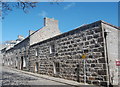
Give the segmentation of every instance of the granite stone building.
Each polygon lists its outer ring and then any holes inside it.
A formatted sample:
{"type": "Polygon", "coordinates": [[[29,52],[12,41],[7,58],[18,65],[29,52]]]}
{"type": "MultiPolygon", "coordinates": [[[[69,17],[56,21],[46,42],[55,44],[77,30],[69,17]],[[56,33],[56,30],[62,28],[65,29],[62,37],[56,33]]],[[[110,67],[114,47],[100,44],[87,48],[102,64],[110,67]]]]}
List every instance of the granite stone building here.
{"type": "Polygon", "coordinates": [[[81,83],[85,83],[102,86],[113,85],[120,85],[120,67],[117,61],[119,61],[120,55],[120,32],[119,28],[103,21],[99,21],[89,24],[81,26],[68,32],[64,33],[61,34],[58,27],[58,21],[53,19],[48,18],[44,18],[44,26],[43,28],[36,31],[30,31],[29,36],[17,44],[13,47],[7,50],[2,50],[3,56],[3,63],[4,65],[23,70],[36,73],[43,74],[56,77],[72,80],[77,81],[81,83]]]}

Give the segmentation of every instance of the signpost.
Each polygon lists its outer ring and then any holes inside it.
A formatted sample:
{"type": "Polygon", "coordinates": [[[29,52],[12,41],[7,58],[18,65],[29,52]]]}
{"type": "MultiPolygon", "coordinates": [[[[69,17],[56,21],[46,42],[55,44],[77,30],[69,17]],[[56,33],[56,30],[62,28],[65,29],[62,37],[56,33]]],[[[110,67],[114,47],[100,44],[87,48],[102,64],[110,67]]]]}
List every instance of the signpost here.
{"type": "Polygon", "coordinates": [[[84,59],[84,84],[86,84],[86,62],[85,58],[86,60],[86,55],[84,53],[82,56],[82,59],[84,59]]]}
{"type": "Polygon", "coordinates": [[[84,53],[82,56],[82,59],[85,59],[86,57],[86,55],[84,53]]]}
{"type": "Polygon", "coordinates": [[[116,66],[120,66],[120,61],[116,61],[116,66]]]}

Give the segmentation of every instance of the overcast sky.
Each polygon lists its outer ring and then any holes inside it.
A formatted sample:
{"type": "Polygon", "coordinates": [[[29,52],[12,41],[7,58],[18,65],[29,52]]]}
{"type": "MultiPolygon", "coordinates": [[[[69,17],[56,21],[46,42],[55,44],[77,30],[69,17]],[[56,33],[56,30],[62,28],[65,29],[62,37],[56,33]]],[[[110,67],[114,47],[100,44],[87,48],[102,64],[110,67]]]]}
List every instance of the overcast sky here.
{"type": "Polygon", "coordinates": [[[61,32],[66,32],[71,30],[84,24],[88,24],[99,20],[103,20],[114,25],[118,26],[118,3],[116,2],[75,2],[63,2],[58,4],[60,5],[55,4],[51,4],[48,2],[41,2],[39,3],[38,3],[36,8],[30,9],[28,14],[25,14],[22,10],[18,9],[16,9],[13,11],[9,12],[9,14],[5,16],[5,18],[2,22],[2,39],[3,41],[12,40],[16,40],[18,35],[23,35],[24,37],[28,36],[28,31],[31,30],[37,30],[43,27],[43,22],[44,24],[43,18],[46,17],[53,18],[57,20],[59,20],[59,27],[61,32]]]}

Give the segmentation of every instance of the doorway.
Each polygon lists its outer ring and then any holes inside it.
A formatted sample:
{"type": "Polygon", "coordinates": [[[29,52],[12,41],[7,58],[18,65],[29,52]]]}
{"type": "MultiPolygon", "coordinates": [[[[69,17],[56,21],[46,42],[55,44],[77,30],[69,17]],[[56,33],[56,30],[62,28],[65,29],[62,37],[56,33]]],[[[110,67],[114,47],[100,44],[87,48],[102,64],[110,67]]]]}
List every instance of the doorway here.
{"type": "Polygon", "coordinates": [[[16,57],[15,66],[15,68],[18,68],[18,57],[16,57]]]}
{"type": "Polygon", "coordinates": [[[80,66],[81,65],[77,64],[76,72],[77,76],[77,82],[80,82],[79,72],[80,70],[80,66]]]}
{"type": "Polygon", "coordinates": [[[37,61],[35,64],[35,72],[38,73],[39,69],[39,63],[37,61]]]}
{"type": "Polygon", "coordinates": [[[20,64],[21,68],[19,69],[23,70],[23,55],[21,58],[21,66],[20,64]]]}

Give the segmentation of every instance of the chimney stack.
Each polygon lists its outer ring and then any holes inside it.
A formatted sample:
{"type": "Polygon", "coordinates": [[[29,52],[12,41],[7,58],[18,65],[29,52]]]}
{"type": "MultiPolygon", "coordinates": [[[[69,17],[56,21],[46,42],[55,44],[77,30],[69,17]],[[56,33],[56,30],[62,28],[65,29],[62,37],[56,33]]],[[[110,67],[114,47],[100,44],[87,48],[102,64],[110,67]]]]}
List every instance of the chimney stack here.
{"type": "Polygon", "coordinates": [[[24,38],[22,35],[18,35],[18,39],[23,40],[24,38]]]}
{"type": "Polygon", "coordinates": [[[36,31],[30,30],[29,31],[29,35],[30,35],[36,31]]]}
{"type": "Polygon", "coordinates": [[[45,17],[44,20],[44,26],[53,26],[57,25],[58,27],[58,20],[54,20],[54,18],[49,18],[45,17]]]}

